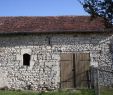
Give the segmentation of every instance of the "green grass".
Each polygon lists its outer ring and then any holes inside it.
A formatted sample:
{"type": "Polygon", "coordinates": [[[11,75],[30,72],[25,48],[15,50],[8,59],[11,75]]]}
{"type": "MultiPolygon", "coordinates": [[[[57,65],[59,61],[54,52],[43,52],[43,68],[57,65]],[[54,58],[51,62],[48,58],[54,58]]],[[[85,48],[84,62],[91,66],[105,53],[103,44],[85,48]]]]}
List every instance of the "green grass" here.
{"type": "Polygon", "coordinates": [[[100,95],[113,95],[113,88],[101,88],[100,91],[100,95]]]}
{"type": "MultiPolygon", "coordinates": [[[[0,95],[95,95],[94,90],[84,89],[80,89],[82,90],[78,90],[72,91],[72,90],[58,91],[45,92],[41,92],[39,93],[35,91],[14,91],[0,90],[0,95]]],[[[100,95],[113,95],[113,88],[101,88],[100,91],[100,95]]]]}
{"type": "Polygon", "coordinates": [[[37,95],[37,93],[36,92],[26,91],[0,91],[0,95],[37,95]]]}
{"type": "Polygon", "coordinates": [[[2,91],[1,89],[0,94],[1,95],[94,95],[94,91],[92,90],[82,90],[70,91],[72,90],[66,91],[52,92],[41,92],[41,93],[30,91],[2,91]]]}

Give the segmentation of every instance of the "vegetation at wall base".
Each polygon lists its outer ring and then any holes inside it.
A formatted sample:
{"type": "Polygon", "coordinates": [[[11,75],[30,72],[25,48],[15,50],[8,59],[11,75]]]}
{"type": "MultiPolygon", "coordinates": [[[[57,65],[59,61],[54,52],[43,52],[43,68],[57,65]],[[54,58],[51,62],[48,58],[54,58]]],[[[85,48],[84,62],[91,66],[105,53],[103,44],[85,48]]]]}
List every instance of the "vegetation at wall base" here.
{"type": "MultiPolygon", "coordinates": [[[[30,91],[19,91],[21,90],[16,91],[4,90],[0,90],[0,95],[95,95],[95,91],[90,89],[82,89],[78,90],[66,90],[56,91],[44,92],[30,91]]],[[[102,88],[100,92],[100,95],[113,95],[113,88],[108,89],[110,88],[102,88]]]]}
{"type": "Polygon", "coordinates": [[[95,95],[94,92],[94,90],[82,89],[84,90],[77,90],[73,91],[69,90],[65,91],[55,91],[47,92],[43,92],[29,91],[12,91],[4,90],[0,90],[0,95],[95,95]]]}
{"type": "Polygon", "coordinates": [[[105,87],[104,88],[100,88],[100,95],[113,95],[113,88],[105,87]]]}

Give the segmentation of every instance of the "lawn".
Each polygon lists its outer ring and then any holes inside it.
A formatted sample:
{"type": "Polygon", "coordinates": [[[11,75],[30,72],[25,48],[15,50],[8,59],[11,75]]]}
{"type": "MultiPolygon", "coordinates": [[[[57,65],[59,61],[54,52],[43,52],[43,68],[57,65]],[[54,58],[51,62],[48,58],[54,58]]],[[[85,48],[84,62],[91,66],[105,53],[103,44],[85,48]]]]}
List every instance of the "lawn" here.
{"type": "MultiPolygon", "coordinates": [[[[0,95],[95,95],[94,90],[83,89],[81,90],[77,90],[73,91],[71,90],[61,91],[47,92],[39,92],[41,93],[34,91],[14,91],[0,90],[0,95]]],[[[100,92],[101,94],[99,95],[113,95],[113,89],[103,88],[105,89],[101,89],[100,92]]]]}
{"type": "Polygon", "coordinates": [[[30,91],[4,91],[0,90],[0,95],[95,95],[93,90],[82,90],[70,91],[66,91],[52,92],[41,92],[41,93],[30,91]]]}
{"type": "Polygon", "coordinates": [[[100,91],[100,95],[113,95],[113,88],[101,88],[100,91]]]}

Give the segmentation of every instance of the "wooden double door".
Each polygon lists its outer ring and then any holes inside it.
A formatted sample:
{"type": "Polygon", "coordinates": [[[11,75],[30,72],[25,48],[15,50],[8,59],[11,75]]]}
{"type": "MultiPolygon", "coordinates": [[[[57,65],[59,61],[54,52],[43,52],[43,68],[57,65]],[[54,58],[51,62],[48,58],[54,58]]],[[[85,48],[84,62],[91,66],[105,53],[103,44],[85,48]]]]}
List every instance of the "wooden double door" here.
{"type": "Polygon", "coordinates": [[[89,70],[90,62],[90,54],[88,53],[63,53],[61,54],[60,69],[60,81],[61,79],[60,84],[61,88],[88,88],[90,85],[90,74],[89,70]]]}

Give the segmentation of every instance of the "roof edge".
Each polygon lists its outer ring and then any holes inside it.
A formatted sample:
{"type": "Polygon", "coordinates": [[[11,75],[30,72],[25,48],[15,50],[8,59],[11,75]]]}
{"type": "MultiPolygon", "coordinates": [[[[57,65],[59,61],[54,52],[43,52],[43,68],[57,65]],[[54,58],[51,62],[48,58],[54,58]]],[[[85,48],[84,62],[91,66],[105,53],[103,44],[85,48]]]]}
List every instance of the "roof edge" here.
{"type": "Polygon", "coordinates": [[[11,32],[0,32],[0,36],[2,34],[8,35],[6,34],[46,34],[44,33],[49,34],[59,34],[66,33],[64,34],[68,33],[66,34],[79,33],[113,33],[113,30],[111,29],[109,30],[86,30],[84,31],[80,30],[82,31],[78,30],[66,30],[54,31],[55,30],[51,31],[47,31],[33,32],[31,31],[27,32],[29,31],[24,32],[26,31],[22,32],[24,31],[18,32],[17,31],[11,32]]]}

